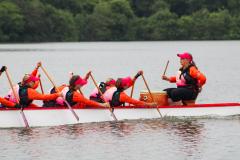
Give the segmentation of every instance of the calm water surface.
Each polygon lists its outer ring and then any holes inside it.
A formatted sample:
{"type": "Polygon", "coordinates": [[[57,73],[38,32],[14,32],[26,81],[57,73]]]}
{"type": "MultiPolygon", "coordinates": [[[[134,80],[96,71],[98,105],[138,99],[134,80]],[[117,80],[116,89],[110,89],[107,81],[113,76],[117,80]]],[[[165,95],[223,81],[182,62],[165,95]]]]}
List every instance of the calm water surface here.
{"type": "MultiPolygon", "coordinates": [[[[0,129],[0,159],[47,159],[51,160],[60,159],[107,160],[118,159],[123,160],[131,159],[156,160],[164,159],[180,160],[191,159],[238,160],[240,156],[240,116],[226,117],[195,119],[180,119],[146,120],[131,121],[82,124],[70,126],[66,126],[33,128],[29,130],[16,128],[12,129],[0,129]]],[[[21,80],[23,75],[32,71],[37,61],[41,61],[45,67],[54,79],[57,84],[67,83],[69,71],[82,75],[91,69],[97,81],[104,80],[109,77],[121,77],[135,74],[138,70],[142,69],[151,89],[154,90],[161,90],[175,85],[161,81],[160,76],[163,72],[167,60],[171,60],[167,71],[167,75],[174,75],[179,67],[179,60],[176,56],[177,53],[187,51],[192,53],[197,64],[201,71],[207,75],[207,83],[198,98],[198,103],[231,102],[238,102],[240,95],[240,78],[239,74],[240,66],[240,41],[198,42],[188,42],[137,42],[115,43],[56,43],[0,45],[0,65],[7,65],[12,78],[15,83],[21,80]]],[[[5,74],[0,77],[1,88],[0,95],[2,96],[6,94],[9,88],[5,74]]],[[[135,88],[134,97],[138,99],[140,90],[145,90],[144,84],[140,78],[135,88]]],[[[51,88],[51,84],[42,73],[42,79],[46,92],[51,88]]],[[[93,84],[90,80],[89,83],[83,90],[85,95],[89,95],[90,91],[94,88],[93,84]]]]}

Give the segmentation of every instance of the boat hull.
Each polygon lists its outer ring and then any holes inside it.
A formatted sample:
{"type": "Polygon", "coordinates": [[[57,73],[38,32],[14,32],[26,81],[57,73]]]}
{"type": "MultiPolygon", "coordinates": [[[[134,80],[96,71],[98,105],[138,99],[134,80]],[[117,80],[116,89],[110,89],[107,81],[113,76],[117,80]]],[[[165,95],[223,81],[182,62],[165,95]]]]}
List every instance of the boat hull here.
{"type": "MultiPolygon", "coordinates": [[[[24,109],[24,113],[28,122],[30,127],[49,126],[53,126],[73,124],[82,123],[99,122],[110,121],[114,121],[110,111],[106,108],[87,108],[75,107],[73,108],[76,113],[79,117],[79,121],[77,121],[69,109],[64,107],[53,107],[49,108],[28,108],[24,109]]],[[[219,103],[217,104],[200,104],[192,106],[160,106],[158,107],[163,117],[169,116],[174,117],[191,117],[214,116],[231,116],[240,114],[240,103],[219,103]]],[[[125,107],[117,107],[114,109],[114,113],[118,120],[124,120],[145,119],[162,118],[155,107],[133,107],[127,106],[125,107]]],[[[19,127],[25,127],[25,125],[19,110],[15,109],[0,109],[0,128],[19,127]]]]}

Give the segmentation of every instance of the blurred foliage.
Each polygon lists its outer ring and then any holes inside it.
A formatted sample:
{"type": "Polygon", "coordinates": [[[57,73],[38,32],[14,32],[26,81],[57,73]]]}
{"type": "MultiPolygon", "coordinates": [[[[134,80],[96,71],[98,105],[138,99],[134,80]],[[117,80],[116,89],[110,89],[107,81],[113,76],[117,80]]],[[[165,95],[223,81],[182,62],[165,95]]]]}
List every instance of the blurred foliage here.
{"type": "Polygon", "coordinates": [[[0,42],[50,42],[57,41],[61,42],[66,41],[111,41],[152,40],[231,40],[240,39],[240,0],[146,0],[0,0],[0,42]]]}

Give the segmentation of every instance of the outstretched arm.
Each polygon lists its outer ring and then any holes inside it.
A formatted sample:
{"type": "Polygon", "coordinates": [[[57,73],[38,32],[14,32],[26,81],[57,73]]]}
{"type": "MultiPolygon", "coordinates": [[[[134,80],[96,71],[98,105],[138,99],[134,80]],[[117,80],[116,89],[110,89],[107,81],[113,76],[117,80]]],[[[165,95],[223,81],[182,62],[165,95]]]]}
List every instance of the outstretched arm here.
{"type": "Polygon", "coordinates": [[[175,83],[176,81],[176,76],[168,77],[164,75],[163,74],[162,79],[170,82],[171,83],[175,83]]]}
{"type": "Polygon", "coordinates": [[[123,92],[120,94],[120,102],[124,102],[132,104],[138,106],[145,105],[146,103],[142,101],[136,100],[130,97],[126,94],[123,92]]]}
{"type": "Polygon", "coordinates": [[[1,98],[0,96],[0,103],[4,105],[5,106],[10,107],[14,107],[15,105],[16,104],[12,102],[5,99],[6,98],[1,98]]]}
{"type": "Polygon", "coordinates": [[[29,99],[34,100],[53,100],[60,96],[60,93],[48,94],[44,94],[46,95],[38,93],[36,90],[29,88],[28,91],[28,95],[29,99]]]}

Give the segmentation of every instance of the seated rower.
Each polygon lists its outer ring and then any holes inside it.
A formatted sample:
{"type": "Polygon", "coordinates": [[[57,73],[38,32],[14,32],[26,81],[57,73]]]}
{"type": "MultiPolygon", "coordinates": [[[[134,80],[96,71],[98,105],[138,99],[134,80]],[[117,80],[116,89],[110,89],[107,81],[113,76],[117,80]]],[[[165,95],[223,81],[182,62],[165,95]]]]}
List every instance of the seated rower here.
{"type": "Polygon", "coordinates": [[[194,103],[199,93],[201,92],[202,88],[206,81],[206,77],[200,72],[194,62],[191,54],[186,52],[181,54],[177,54],[178,57],[180,57],[180,61],[181,67],[178,72],[176,76],[168,77],[164,75],[163,77],[162,75],[162,79],[168,81],[172,83],[176,83],[177,87],[178,88],[168,88],[163,91],[167,92],[169,98],[174,102],[182,102],[183,105],[187,105],[188,102],[194,103]]]}
{"type": "Polygon", "coordinates": [[[19,89],[18,93],[20,101],[20,104],[24,106],[25,107],[29,106],[33,107],[37,107],[36,105],[32,104],[33,100],[53,100],[62,95],[60,94],[62,93],[46,94],[42,94],[38,92],[34,89],[35,83],[37,81],[39,81],[39,78],[35,77],[30,74],[26,74],[23,79],[22,83],[19,85],[19,89]]]}
{"type": "MultiPolygon", "coordinates": [[[[17,104],[7,100],[4,98],[0,97],[0,105],[1,103],[0,107],[7,107],[16,108],[20,108],[20,105],[17,104]]],[[[6,66],[2,66],[2,68],[0,70],[0,77],[2,73],[6,70],[6,66]]]]}
{"type": "MultiPolygon", "coordinates": [[[[64,99],[63,97],[59,97],[55,100],[45,101],[44,100],[43,107],[47,107],[62,106],[66,106],[65,101],[64,103],[64,99]]],[[[67,95],[66,94],[69,90],[69,85],[65,84],[60,85],[62,86],[57,87],[57,89],[60,93],[61,91],[63,95],[67,95]]],[[[91,73],[91,71],[90,71],[85,75],[84,80],[86,81],[88,80],[91,73]]],[[[50,91],[51,95],[52,94],[57,92],[55,88],[53,87],[50,91]]],[[[74,73],[70,72],[70,79],[72,78],[73,74],[74,73]]]]}
{"type": "Polygon", "coordinates": [[[69,90],[66,92],[62,92],[63,95],[66,101],[72,106],[79,104],[82,106],[97,107],[109,107],[109,104],[107,103],[99,103],[88,99],[83,96],[82,94],[77,91],[81,90],[79,89],[88,83],[87,82],[84,78],[83,80],[79,75],[74,75],[70,78],[69,85],[69,90]]]}
{"type": "Polygon", "coordinates": [[[134,99],[128,96],[124,91],[133,85],[136,80],[139,76],[143,74],[142,70],[141,72],[140,70],[135,76],[134,78],[129,77],[123,78],[118,78],[116,82],[116,86],[117,90],[112,94],[112,100],[111,98],[110,103],[111,107],[122,106],[126,105],[124,104],[127,103],[132,104],[136,106],[155,106],[158,104],[154,103],[149,103],[137,100],[134,99]]]}
{"type": "MultiPolygon", "coordinates": [[[[63,97],[59,97],[53,100],[44,100],[43,103],[43,105],[41,106],[46,107],[65,106],[67,105],[64,103],[64,101],[63,97]]],[[[64,84],[62,85],[58,87],[57,86],[58,91],[64,93],[62,92],[66,92],[70,89],[68,89],[68,85],[64,84]]],[[[54,87],[50,90],[50,94],[52,94],[57,93],[54,87]]]]}
{"type": "MultiPolygon", "coordinates": [[[[6,96],[4,98],[12,102],[16,103],[16,100],[14,95],[11,89],[6,96]]],[[[35,68],[32,72],[31,75],[34,77],[36,77],[38,73],[38,70],[41,65],[41,62],[38,62],[36,67],[35,68]]],[[[14,86],[13,85],[14,90],[18,93],[19,91],[19,87],[21,84],[21,82],[19,82],[19,83],[14,86]]],[[[31,88],[36,89],[39,85],[39,80],[38,80],[33,84],[35,85],[31,88]]]]}
{"type": "Polygon", "coordinates": [[[103,95],[103,96],[104,100],[102,99],[97,87],[94,89],[90,95],[90,100],[96,101],[97,102],[104,103],[104,101],[105,99],[105,101],[109,102],[111,100],[112,96],[112,94],[118,89],[115,86],[116,81],[112,78],[110,78],[105,81],[107,82],[102,82],[99,84],[99,88],[103,95]]]}

